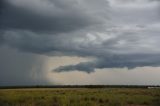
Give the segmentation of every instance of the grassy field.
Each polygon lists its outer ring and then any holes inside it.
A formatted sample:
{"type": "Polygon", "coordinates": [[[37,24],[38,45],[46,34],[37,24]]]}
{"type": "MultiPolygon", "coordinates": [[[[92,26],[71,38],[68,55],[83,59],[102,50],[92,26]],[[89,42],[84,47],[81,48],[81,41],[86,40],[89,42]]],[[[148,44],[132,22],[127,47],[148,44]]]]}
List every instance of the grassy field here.
{"type": "Polygon", "coordinates": [[[84,88],[34,88],[30,89],[0,89],[0,106],[160,106],[160,89],[143,89],[137,88],[139,89],[133,88],[84,88]]]}

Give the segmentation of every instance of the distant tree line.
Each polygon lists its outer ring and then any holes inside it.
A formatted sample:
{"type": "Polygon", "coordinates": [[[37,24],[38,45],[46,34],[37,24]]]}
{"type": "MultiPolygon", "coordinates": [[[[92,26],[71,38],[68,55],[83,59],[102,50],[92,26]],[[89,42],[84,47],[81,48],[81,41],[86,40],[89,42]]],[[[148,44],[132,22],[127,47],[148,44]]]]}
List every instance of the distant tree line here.
{"type": "Polygon", "coordinates": [[[160,85],[37,85],[35,86],[0,86],[0,89],[20,89],[25,88],[23,89],[28,88],[160,88],[160,85]]]}

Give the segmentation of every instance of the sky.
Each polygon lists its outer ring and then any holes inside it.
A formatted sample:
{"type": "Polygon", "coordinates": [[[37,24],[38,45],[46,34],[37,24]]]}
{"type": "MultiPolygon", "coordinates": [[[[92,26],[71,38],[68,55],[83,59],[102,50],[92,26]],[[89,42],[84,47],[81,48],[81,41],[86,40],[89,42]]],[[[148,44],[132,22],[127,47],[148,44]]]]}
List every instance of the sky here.
{"type": "Polygon", "coordinates": [[[160,41],[160,0],[1,0],[0,3],[0,86],[17,85],[55,85],[59,84],[70,85],[107,84],[108,85],[160,85],[160,41]]]}

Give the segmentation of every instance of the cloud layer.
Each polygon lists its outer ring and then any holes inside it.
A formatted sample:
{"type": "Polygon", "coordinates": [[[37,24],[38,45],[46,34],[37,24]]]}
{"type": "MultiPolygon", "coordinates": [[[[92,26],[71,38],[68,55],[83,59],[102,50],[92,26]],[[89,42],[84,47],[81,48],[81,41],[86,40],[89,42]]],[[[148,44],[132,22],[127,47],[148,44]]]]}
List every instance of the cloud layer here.
{"type": "Polygon", "coordinates": [[[90,57],[94,58],[92,61],[80,63],[76,65],[61,66],[54,70],[57,72],[79,70],[79,71],[92,72],[96,69],[103,68],[115,68],[113,67],[121,68],[126,67],[131,68],[147,66],[160,66],[160,58],[159,39],[160,27],[159,0],[99,0],[101,1],[93,0],[26,0],[2,0],[0,4],[0,44],[9,46],[17,49],[20,51],[51,56],[71,56],[90,57]]]}

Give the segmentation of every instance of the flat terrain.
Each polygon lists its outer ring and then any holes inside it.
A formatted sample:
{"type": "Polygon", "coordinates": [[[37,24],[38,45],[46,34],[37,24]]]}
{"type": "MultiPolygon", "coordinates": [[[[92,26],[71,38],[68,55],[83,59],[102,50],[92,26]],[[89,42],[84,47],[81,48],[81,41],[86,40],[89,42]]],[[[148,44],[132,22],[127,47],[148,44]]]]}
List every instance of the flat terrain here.
{"type": "Polygon", "coordinates": [[[0,106],[160,106],[160,89],[156,89],[138,88],[29,88],[25,89],[0,89],[0,106]]]}

